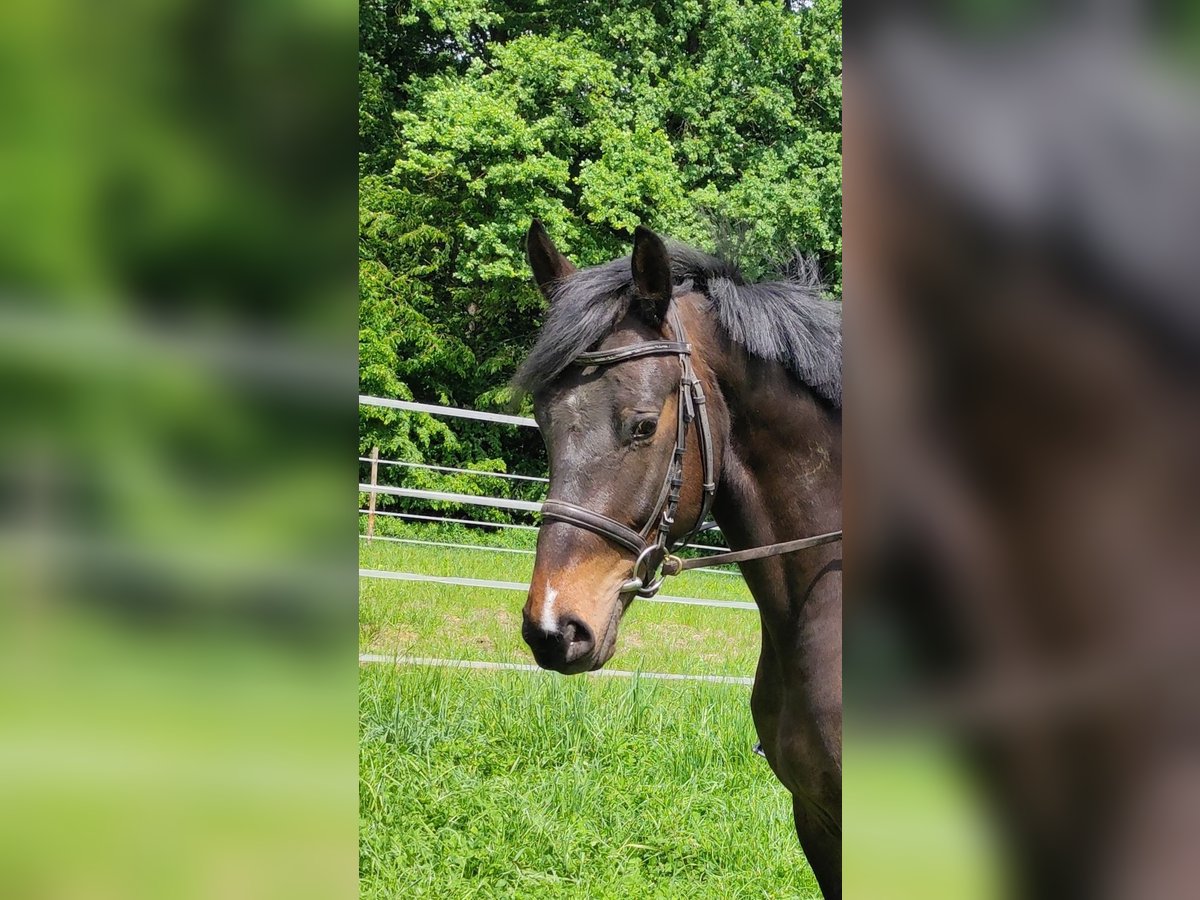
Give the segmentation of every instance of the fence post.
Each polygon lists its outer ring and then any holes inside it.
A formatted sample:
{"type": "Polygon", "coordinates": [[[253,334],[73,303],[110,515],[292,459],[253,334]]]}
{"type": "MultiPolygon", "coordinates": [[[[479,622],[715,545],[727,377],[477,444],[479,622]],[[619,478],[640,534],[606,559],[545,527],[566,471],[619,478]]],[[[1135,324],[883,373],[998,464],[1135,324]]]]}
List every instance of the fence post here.
{"type": "Polygon", "coordinates": [[[371,462],[370,485],[367,531],[368,542],[372,541],[374,534],[375,523],[377,475],[378,469],[379,449],[376,445],[371,452],[371,462]]]}

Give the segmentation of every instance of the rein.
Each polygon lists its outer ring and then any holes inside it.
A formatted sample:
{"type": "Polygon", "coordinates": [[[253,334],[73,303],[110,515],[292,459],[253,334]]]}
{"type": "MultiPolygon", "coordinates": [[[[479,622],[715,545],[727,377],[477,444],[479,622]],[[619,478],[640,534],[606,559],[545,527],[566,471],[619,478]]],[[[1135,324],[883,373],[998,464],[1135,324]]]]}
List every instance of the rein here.
{"type": "Polygon", "coordinates": [[[669,554],[663,562],[663,573],[670,576],[677,575],[684,571],[708,565],[734,563],[772,557],[840,541],[843,534],[842,529],[830,533],[738,551],[731,551],[697,558],[683,559],[669,554]]]}
{"type": "Polygon", "coordinates": [[[703,388],[691,363],[692,347],[673,308],[668,317],[678,340],[652,340],[613,349],[583,352],[571,364],[580,367],[604,366],[653,355],[676,355],[682,368],[678,397],[675,446],[665,480],[654,509],[640,532],[605,515],[567,501],[548,499],[542,504],[543,519],[559,521],[593,532],[637,554],[630,579],[622,585],[621,593],[635,592],[638,596],[653,597],[667,578],[700,566],[761,559],[798,551],[841,540],[842,530],[817,536],[692,559],[682,559],[673,554],[703,528],[715,497],[716,482],[711,433],[703,388]],[[697,436],[703,470],[703,493],[701,507],[694,524],[682,539],[672,542],[669,537],[681,495],[688,433],[693,421],[697,423],[697,436]],[[650,541],[649,535],[657,524],[656,540],[650,541]]]}

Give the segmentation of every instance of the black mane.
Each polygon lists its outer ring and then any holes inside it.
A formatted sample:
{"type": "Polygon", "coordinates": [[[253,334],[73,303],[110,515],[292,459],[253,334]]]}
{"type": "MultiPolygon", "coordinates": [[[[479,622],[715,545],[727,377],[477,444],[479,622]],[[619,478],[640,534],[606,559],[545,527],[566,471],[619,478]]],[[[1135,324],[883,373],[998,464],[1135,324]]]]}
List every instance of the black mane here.
{"type": "MultiPolygon", "coordinates": [[[[825,401],[840,409],[842,390],[841,364],[842,348],[840,303],[823,299],[815,267],[805,263],[793,265],[781,280],[747,285],[736,266],[689,247],[671,243],[670,252],[677,294],[695,289],[709,300],[710,308],[727,335],[753,355],[780,363],[825,401]]],[[[574,273],[553,289],[549,313],[530,354],[512,381],[516,389],[535,393],[549,385],[577,356],[607,336],[629,309],[633,289],[629,256],[574,273]]]]}

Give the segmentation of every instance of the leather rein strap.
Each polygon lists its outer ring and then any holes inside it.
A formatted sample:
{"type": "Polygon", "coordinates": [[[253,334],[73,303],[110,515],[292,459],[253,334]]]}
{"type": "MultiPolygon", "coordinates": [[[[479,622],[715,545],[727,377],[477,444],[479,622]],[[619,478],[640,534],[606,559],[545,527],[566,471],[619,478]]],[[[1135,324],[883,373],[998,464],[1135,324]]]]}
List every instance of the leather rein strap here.
{"type": "Polygon", "coordinates": [[[675,446],[666,477],[653,511],[640,532],[607,516],[567,501],[548,499],[542,505],[542,518],[562,522],[596,533],[637,554],[631,578],[622,586],[622,592],[636,592],[639,596],[650,597],[656,593],[667,576],[700,566],[760,559],[797,551],[840,540],[842,531],[813,537],[695,559],[681,559],[672,552],[687,543],[705,523],[715,496],[716,482],[713,446],[703,387],[691,363],[692,348],[673,308],[669,313],[669,321],[679,340],[652,340],[613,349],[583,352],[572,363],[580,367],[604,366],[653,355],[677,355],[682,369],[678,397],[675,446]],[[697,436],[704,478],[701,508],[693,526],[681,540],[671,542],[670,537],[681,494],[688,433],[694,420],[697,425],[697,436]],[[658,525],[655,541],[649,541],[649,533],[658,525]]]}
{"type": "Polygon", "coordinates": [[[772,544],[744,550],[727,552],[696,558],[682,559],[673,555],[666,558],[663,564],[663,573],[672,576],[687,570],[709,565],[735,563],[777,556],[842,540],[843,531],[839,530],[817,536],[772,544]]]}

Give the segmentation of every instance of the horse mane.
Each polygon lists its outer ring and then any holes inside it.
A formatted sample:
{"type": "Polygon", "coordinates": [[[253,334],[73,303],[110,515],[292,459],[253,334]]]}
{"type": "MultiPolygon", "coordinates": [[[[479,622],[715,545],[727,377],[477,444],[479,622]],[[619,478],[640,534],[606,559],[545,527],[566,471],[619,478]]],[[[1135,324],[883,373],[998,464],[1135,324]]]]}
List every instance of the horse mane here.
{"type": "MultiPolygon", "coordinates": [[[[824,299],[815,264],[797,256],[777,280],[748,284],[736,265],[687,246],[671,242],[669,246],[676,296],[694,290],[709,300],[709,308],[727,336],[756,357],[781,364],[822,399],[840,410],[842,393],[841,303],[824,299]]],[[[533,394],[549,386],[576,357],[606,337],[627,312],[634,297],[630,256],[575,272],[552,287],[549,311],[531,352],[514,377],[513,387],[533,394]]]]}

